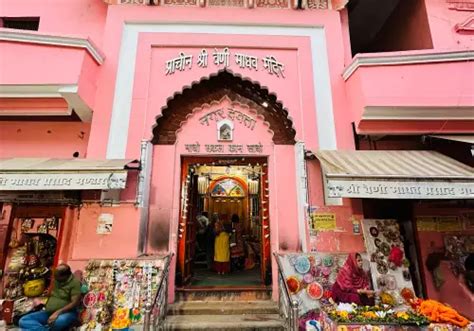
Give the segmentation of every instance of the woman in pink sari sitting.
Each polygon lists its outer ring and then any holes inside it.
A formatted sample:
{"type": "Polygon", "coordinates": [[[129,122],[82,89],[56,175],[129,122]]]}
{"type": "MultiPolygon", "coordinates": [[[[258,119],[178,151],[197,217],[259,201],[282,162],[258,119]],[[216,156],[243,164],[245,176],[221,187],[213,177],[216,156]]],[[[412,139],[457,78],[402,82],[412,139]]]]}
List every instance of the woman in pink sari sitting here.
{"type": "Polygon", "coordinates": [[[370,283],[368,274],[362,269],[362,256],[358,253],[351,253],[348,257],[344,265],[339,272],[335,283],[332,288],[332,297],[335,302],[340,303],[354,303],[358,305],[374,305],[374,291],[369,290],[370,283]]]}

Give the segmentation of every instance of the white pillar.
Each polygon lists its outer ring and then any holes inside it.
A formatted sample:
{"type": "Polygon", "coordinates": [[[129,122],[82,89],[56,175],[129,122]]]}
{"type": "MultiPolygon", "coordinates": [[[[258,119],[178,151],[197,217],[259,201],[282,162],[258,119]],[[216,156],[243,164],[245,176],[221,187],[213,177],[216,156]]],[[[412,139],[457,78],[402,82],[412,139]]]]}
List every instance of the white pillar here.
{"type": "Polygon", "coordinates": [[[308,205],[307,175],[305,159],[305,147],[303,142],[297,142],[295,145],[296,179],[297,191],[298,221],[299,237],[301,243],[301,248],[303,252],[307,252],[306,217],[306,212],[308,205]]]}

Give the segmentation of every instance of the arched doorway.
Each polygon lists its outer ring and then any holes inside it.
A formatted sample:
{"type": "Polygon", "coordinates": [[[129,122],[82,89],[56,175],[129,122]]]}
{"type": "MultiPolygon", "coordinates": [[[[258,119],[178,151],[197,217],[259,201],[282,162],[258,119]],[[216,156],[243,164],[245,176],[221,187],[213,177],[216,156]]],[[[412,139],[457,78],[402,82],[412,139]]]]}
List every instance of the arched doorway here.
{"type": "MultiPolygon", "coordinates": [[[[193,85],[174,96],[162,110],[161,116],[157,118],[152,141],[156,147],[167,153],[174,149],[175,163],[180,166],[179,187],[179,211],[176,223],[171,225],[170,238],[175,236],[177,251],[176,278],[177,286],[191,286],[196,285],[198,264],[206,265],[206,260],[202,229],[197,217],[205,211],[209,221],[215,212],[222,223],[230,223],[229,234],[234,235],[230,220],[235,213],[242,222],[245,252],[237,268],[257,271],[253,281],[235,284],[269,285],[271,281],[270,216],[270,194],[267,168],[275,147],[285,145],[292,149],[296,132],[286,110],[276,97],[258,84],[238,77],[227,71],[222,71],[193,85]]],[[[200,285],[213,285],[208,282],[200,285]]]]}
{"type": "Polygon", "coordinates": [[[257,83],[244,79],[232,74],[228,71],[224,70],[209,78],[205,78],[180,92],[176,94],[172,99],[168,100],[167,104],[162,110],[161,115],[157,117],[156,124],[153,129],[153,134],[152,143],[166,145],[175,144],[177,136],[176,133],[189,114],[192,114],[195,109],[201,107],[205,104],[211,104],[225,97],[232,101],[249,107],[256,111],[258,116],[262,116],[269,126],[273,133],[272,139],[275,144],[282,145],[294,145],[296,132],[288,112],[274,94],[270,93],[267,89],[262,87],[257,83]]]}

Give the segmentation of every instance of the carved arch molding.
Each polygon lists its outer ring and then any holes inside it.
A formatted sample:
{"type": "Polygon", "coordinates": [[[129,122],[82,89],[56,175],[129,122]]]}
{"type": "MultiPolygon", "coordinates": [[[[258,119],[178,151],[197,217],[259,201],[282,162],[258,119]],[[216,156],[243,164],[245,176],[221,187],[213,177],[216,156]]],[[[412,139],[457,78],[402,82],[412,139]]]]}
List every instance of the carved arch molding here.
{"type": "Polygon", "coordinates": [[[174,144],[177,138],[176,132],[180,127],[182,122],[186,121],[187,115],[192,113],[195,108],[200,107],[204,104],[211,104],[211,102],[220,100],[226,96],[231,100],[248,106],[256,111],[259,115],[263,116],[273,132],[273,143],[280,145],[290,145],[295,143],[295,137],[296,133],[291,120],[288,115],[288,111],[283,107],[282,103],[277,100],[276,96],[258,84],[236,76],[227,71],[222,71],[217,74],[203,79],[199,82],[194,84],[190,87],[185,89],[168,100],[167,104],[162,110],[161,116],[157,117],[156,124],[153,129],[153,133],[152,144],[167,145],[174,144]]]}

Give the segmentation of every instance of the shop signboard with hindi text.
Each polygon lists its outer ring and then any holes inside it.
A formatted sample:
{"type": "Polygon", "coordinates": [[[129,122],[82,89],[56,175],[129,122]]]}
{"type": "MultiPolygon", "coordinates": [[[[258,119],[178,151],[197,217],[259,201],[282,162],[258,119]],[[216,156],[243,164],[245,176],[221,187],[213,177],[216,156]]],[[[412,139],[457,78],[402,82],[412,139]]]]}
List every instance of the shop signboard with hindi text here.
{"type": "Polygon", "coordinates": [[[329,198],[370,198],[393,199],[474,199],[474,186],[472,182],[464,181],[414,181],[376,180],[346,179],[336,179],[328,178],[326,184],[329,198]]]}
{"type": "Polygon", "coordinates": [[[53,172],[47,173],[4,173],[0,174],[0,191],[10,191],[61,190],[98,190],[121,189],[125,188],[127,173],[126,171],[118,171],[116,172],[84,172],[66,173],[68,172],[58,173],[53,172]]]}

